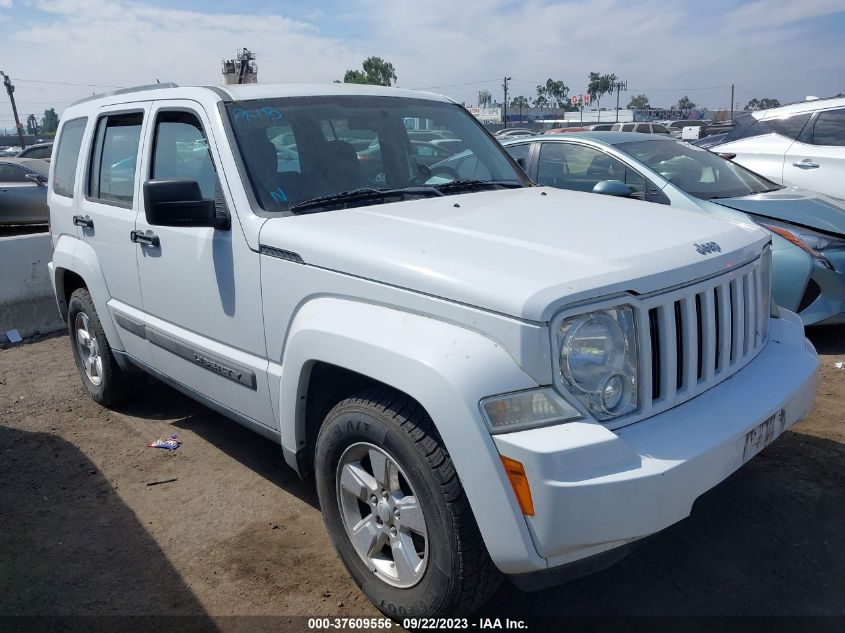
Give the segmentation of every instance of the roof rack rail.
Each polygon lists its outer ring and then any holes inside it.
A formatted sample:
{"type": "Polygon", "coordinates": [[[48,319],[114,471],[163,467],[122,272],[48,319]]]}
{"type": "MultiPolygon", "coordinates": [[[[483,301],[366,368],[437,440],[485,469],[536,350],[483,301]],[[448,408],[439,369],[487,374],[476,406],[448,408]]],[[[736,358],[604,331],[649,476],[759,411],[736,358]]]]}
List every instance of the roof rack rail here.
{"type": "Polygon", "coordinates": [[[173,82],[167,82],[163,83],[149,84],[125,88],[123,88],[109,92],[96,94],[73,102],[71,106],[98,99],[105,97],[131,93],[179,87],[179,85],[173,82]]]}

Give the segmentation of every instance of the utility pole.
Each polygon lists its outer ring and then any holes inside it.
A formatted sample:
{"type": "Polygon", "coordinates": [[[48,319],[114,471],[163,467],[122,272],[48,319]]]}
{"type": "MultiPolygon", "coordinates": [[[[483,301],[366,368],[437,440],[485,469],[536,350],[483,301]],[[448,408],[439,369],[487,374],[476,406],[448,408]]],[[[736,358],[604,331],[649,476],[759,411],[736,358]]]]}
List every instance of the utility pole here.
{"type": "Polygon", "coordinates": [[[507,115],[508,93],[508,82],[513,78],[505,76],[502,85],[504,93],[503,110],[503,118],[504,128],[507,128],[507,115]]]}
{"type": "Polygon", "coordinates": [[[19,120],[17,109],[13,94],[15,89],[9,76],[2,71],[0,71],[0,75],[3,79],[3,84],[5,87],[10,99],[12,108],[17,131],[19,137],[20,145],[22,149],[25,147],[23,137],[22,126],[19,120]]]}
{"type": "Polygon", "coordinates": [[[730,117],[729,121],[733,121],[734,105],[734,93],[735,87],[733,83],[731,86],[731,91],[730,112],[730,117]]]}
{"type": "Polygon", "coordinates": [[[620,101],[619,103],[620,95],[620,91],[623,90],[627,91],[627,81],[620,81],[615,82],[614,85],[616,92],[617,97],[616,102],[616,122],[619,123],[619,109],[620,101]]]}

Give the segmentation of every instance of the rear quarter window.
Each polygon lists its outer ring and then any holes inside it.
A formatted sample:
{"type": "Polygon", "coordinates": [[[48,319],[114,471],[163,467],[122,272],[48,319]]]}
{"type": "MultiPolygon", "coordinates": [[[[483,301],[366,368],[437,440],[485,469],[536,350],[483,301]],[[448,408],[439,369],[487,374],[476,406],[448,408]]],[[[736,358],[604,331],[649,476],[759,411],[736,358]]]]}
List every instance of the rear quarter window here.
{"type": "Polygon", "coordinates": [[[53,176],[53,190],[58,196],[73,197],[77,166],[82,140],[88,119],[84,117],[67,121],[63,126],[59,135],[57,150],[54,161],[55,165],[53,176]]]}
{"type": "Polygon", "coordinates": [[[756,120],[749,115],[747,119],[738,117],[736,127],[724,141],[727,142],[771,134],[777,134],[793,140],[797,139],[811,115],[810,112],[772,119],[756,120]]]}
{"type": "Polygon", "coordinates": [[[818,145],[837,146],[841,146],[845,145],[845,108],[820,112],[813,129],[813,144],[818,145]]]}

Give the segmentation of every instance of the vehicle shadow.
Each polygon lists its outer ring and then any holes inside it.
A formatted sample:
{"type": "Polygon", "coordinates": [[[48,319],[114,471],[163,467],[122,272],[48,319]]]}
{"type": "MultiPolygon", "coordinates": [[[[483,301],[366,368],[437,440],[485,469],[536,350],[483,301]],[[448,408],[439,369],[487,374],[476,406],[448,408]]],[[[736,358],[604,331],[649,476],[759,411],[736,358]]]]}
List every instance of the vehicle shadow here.
{"type": "Polygon", "coordinates": [[[834,325],[806,328],[806,335],[814,345],[819,354],[837,355],[841,354],[845,354],[845,326],[841,325],[834,325]]]}
{"type": "Polygon", "coordinates": [[[189,430],[273,484],[282,488],[313,507],[319,509],[319,504],[314,486],[309,481],[304,481],[290,468],[285,463],[279,444],[263,437],[191,399],[157,380],[151,378],[143,385],[144,397],[135,399],[117,409],[124,414],[147,419],[168,419],[179,418],[171,424],[178,429],[189,430]]]}
{"type": "Polygon", "coordinates": [[[218,629],[152,537],[98,469],[78,448],[54,434],[24,431],[0,425],[0,598],[0,616],[3,630],[96,630],[102,628],[127,631],[146,630],[159,618],[172,622],[174,616],[181,616],[179,630],[214,631],[218,629]]]}
{"type": "MultiPolygon", "coordinates": [[[[845,486],[845,444],[789,431],[730,478],[698,499],[689,518],[646,541],[625,559],[602,572],[557,587],[531,594],[517,592],[508,582],[480,613],[485,617],[566,616],[725,616],[757,615],[770,616],[843,615],[842,597],[845,593],[845,486]]],[[[648,630],[654,621],[626,620],[630,631],[648,630]]]]}

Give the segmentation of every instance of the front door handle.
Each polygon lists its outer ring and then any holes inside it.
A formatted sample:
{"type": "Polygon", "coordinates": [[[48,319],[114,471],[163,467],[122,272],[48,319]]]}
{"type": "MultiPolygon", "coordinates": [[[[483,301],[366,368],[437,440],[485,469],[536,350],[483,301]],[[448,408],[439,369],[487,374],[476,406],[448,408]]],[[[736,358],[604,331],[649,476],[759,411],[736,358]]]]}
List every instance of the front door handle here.
{"type": "Polygon", "coordinates": [[[154,247],[160,247],[160,242],[159,237],[155,235],[152,231],[144,232],[134,230],[130,232],[130,238],[132,242],[154,247]]]}
{"type": "Polygon", "coordinates": [[[88,216],[75,215],[73,218],[73,223],[74,225],[93,229],[94,223],[92,219],[88,216]]]}
{"type": "Polygon", "coordinates": [[[815,169],[820,167],[818,163],[816,163],[809,159],[804,159],[797,162],[793,162],[793,166],[802,169],[815,169]]]}

